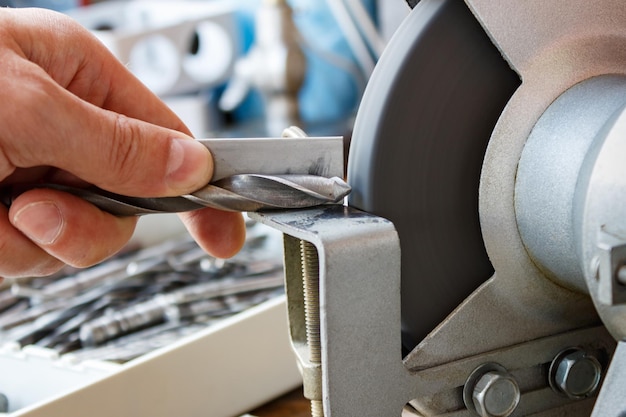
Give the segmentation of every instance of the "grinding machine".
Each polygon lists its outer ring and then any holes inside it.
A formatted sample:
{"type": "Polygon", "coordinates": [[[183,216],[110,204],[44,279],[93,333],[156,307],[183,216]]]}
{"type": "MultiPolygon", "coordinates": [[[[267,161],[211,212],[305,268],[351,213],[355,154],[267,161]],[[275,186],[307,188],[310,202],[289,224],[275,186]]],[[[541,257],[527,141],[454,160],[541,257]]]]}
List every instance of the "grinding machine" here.
{"type": "Polygon", "coordinates": [[[288,306],[291,335],[314,416],[340,417],[443,416],[626,416],[626,352],[626,234],[626,110],[626,4],[621,0],[499,0],[412,0],[414,8],[387,46],[370,80],[358,112],[348,162],[348,182],[353,189],[346,206],[330,205],[303,210],[256,213],[255,218],[284,232],[288,306]]]}

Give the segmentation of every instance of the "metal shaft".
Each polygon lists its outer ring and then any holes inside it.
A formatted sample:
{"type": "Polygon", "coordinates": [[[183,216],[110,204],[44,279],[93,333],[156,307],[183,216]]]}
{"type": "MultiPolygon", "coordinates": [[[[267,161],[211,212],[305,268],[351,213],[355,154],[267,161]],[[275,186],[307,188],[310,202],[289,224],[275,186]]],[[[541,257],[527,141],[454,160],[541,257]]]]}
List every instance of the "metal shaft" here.
{"type": "Polygon", "coordinates": [[[50,188],[75,195],[110,213],[121,216],[129,216],[156,213],[169,213],[190,211],[208,207],[229,211],[239,211],[252,212],[270,209],[290,209],[311,207],[328,203],[337,203],[351,191],[350,186],[338,177],[328,178],[316,175],[282,175],[240,174],[221,179],[202,188],[191,194],[175,197],[147,198],[133,197],[116,194],[97,188],[79,188],[57,184],[38,184],[23,186],[16,190],[11,190],[8,199],[5,192],[2,199],[9,206],[12,197],[33,188],[50,188]]]}

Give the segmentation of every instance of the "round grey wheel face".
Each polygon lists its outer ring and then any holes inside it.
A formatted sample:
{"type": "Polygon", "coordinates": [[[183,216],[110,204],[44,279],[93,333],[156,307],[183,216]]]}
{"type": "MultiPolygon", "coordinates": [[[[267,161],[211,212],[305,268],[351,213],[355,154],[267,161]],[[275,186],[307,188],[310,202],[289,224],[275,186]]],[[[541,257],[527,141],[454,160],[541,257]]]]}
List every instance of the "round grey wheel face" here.
{"type": "Polygon", "coordinates": [[[465,4],[456,0],[424,0],[412,11],[388,46],[371,78],[357,116],[348,165],[348,178],[353,190],[349,200],[351,206],[387,218],[393,222],[400,236],[402,256],[402,331],[404,351],[411,350],[473,291],[494,273],[483,243],[478,212],[478,193],[482,163],[492,131],[504,107],[520,83],[519,77],[507,64],[465,4]]]}

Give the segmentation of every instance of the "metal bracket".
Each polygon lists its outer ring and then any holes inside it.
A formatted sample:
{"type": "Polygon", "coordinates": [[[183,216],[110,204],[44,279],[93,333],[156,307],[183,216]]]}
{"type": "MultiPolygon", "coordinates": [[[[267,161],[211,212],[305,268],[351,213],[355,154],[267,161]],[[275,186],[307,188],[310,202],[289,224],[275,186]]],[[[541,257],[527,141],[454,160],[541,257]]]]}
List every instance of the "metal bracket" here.
{"type": "MultiPolygon", "coordinates": [[[[400,249],[398,236],[392,223],[379,217],[344,206],[327,206],[322,208],[298,211],[255,213],[252,217],[285,233],[285,265],[290,327],[295,351],[304,352],[304,318],[301,262],[299,256],[299,240],[310,242],[317,248],[319,263],[319,304],[321,359],[321,382],[324,416],[399,416],[403,407],[412,396],[410,377],[402,362],[400,319],[400,249]]],[[[317,371],[302,360],[306,380],[315,380],[317,371]]],[[[305,388],[305,392],[316,390],[305,388]]]]}
{"type": "MultiPolygon", "coordinates": [[[[615,342],[603,327],[582,328],[477,354],[432,367],[409,369],[403,361],[401,349],[400,306],[400,249],[398,236],[392,223],[385,219],[344,206],[325,206],[320,208],[295,211],[253,213],[251,217],[283,232],[284,238],[289,323],[293,347],[298,355],[305,382],[305,396],[317,402],[325,417],[341,417],[355,415],[363,417],[399,416],[407,402],[425,416],[440,415],[466,417],[474,415],[464,405],[462,395],[463,388],[472,372],[483,364],[493,362],[502,364],[519,383],[521,394],[519,405],[513,415],[560,415],[564,410],[572,416],[590,415],[593,399],[573,400],[550,388],[548,368],[556,356],[568,347],[581,347],[600,358],[604,368],[615,342]],[[312,347],[307,334],[306,304],[300,241],[310,242],[316,249],[319,285],[315,288],[319,318],[319,336],[320,364],[310,360],[312,347]]],[[[464,333],[458,333],[458,343],[463,343],[464,333]]]]}

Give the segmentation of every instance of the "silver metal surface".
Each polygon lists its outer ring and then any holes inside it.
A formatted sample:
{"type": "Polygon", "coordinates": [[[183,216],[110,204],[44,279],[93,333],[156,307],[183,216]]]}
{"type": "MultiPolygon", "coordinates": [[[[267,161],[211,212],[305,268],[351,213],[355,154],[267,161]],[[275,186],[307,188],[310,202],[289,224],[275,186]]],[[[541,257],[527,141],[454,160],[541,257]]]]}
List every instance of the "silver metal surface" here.
{"type": "Polygon", "coordinates": [[[310,373],[321,372],[323,405],[325,417],[358,416],[397,416],[411,397],[412,388],[408,371],[402,366],[400,331],[400,270],[398,237],[391,223],[379,217],[341,206],[329,206],[323,208],[286,212],[254,213],[252,217],[285,233],[285,268],[290,332],[294,348],[304,371],[304,380],[310,373]],[[302,269],[299,240],[311,242],[317,250],[319,261],[319,304],[322,365],[317,369],[309,366],[303,298],[302,269]]]}
{"type": "Polygon", "coordinates": [[[246,138],[224,139],[197,139],[210,150],[213,157],[214,167],[212,182],[238,174],[255,174],[272,175],[291,174],[314,175],[326,177],[344,177],[343,138],[339,137],[312,137],[300,138],[291,136],[287,138],[246,138]]]}
{"type": "MultiPolygon", "coordinates": [[[[486,245],[497,273],[515,274],[521,279],[532,280],[536,273],[533,265],[526,261],[517,230],[513,201],[517,162],[532,127],[552,101],[569,88],[582,81],[601,75],[625,75],[626,49],[624,45],[624,30],[626,19],[626,12],[621,1],[602,1],[590,3],[582,1],[566,2],[515,1],[494,3],[482,0],[467,0],[488,33],[524,81],[507,106],[494,131],[486,156],[481,185],[481,218],[486,245]]],[[[614,264],[598,274],[598,254],[607,248],[597,247],[598,237],[607,231],[619,239],[623,222],[618,218],[623,211],[623,172],[620,157],[623,152],[623,122],[620,114],[615,114],[610,123],[606,138],[599,141],[602,149],[595,147],[583,163],[581,177],[578,182],[573,218],[577,228],[574,235],[578,250],[579,266],[584,274],[587,286],[602,320],[618,340],[624,337],[624,307],[603,305],[600,293],[615,277],[614,264]],[[595,277],[605,277],[600,282],[595,277]]],[[[612,414],[595,412],[596,415],[621,415],[626,408],[621,402],[621,410],[614,409],[609,403],[620,404],[617,396],[599,398],[597,409],[611,410],[612,414]]],[[[579,112],[592,103],[581,102],[579,112]]]]}
{"type": "MultiPolygon", "coordinates": [[[[479,208],[482,232],[489,258],[496,271],[495,277],[468,298],[422,342],[421,347],[407,358],[417,367],[440,363],[472,353],[494,349],[512,342],[520,342],[599,322],[592,304],[587,296],[566,289],[560,284],[550,282],[528,254],[520,236],[514,204],[518,163],[527,138],[536,122],[548,106],[567,89],[585,79],[604,74],[625,74],[626,51],[621,40],[626,14],[621,2],[607,1],[591,4],[583,2],[506,2],[467,1],[489,35],[521,77],[522,83],[510,99],[493,131],[485,157],[481,176],[479,208]],[[525,323],[520,326],[502,326],[509,323],[525,323]],[[454,343],[461,336],[464,344],[454,343]]],[[[603,308],[599,307],[604,322],[616,328],[620,320],[606,319],[603,308]]],[[[593,256],[585,256],[584,272],[591,268],[593,256]]],[[[616,159],[621,152],[614,149],[611,155],[616,159]]]]}
{"type": "Polygon", "coordinates": [[[583,181],[581,170],[587,156],[592,157],[615,113],[626,104],[626,77],[609,75],[589,79],[575,85],[555,100],[536,123],[524,147],[517,172],[515,194],[515,210],[520,235],[532,259],[546,276],[556,280],[563,285],[588,293],[577,237],[580,236],[579,223],[575,218],[577,201],[575,195],[579,182],[583,181]]]}
{"type": "Polygon", "coordinates": [[[626,225],[622,214],[626,208],[625,185],[622,179],[625,174],[620,154],[626,150],[621,139],[626,131],[626,118],[623,114],[626,103],[626,76],[606,75],[588,79],[572,87],[551,104],[535,125],[524,147],[516,174],[515,211],[519,233],[533,261],[545,275],[564,285],[591,295],[602,318],[618,340],[626,336],[625,314],[626,288],[619,282],[618,271],[626,260],[626,225]]]}
{"type": "Polygon", "coordinates": [[[603,321],[617,340],[624,340],[626,336],[626,321],[625,288],[617,281],[617,271],[626,262],[626,219],[623,214],[626,209],[626,166],[620,157],[626,152],[626,143],[623,138],[626,133],[626,106],[614,115],[612,122],[608,124],[604,136],[595,153],[587,158],[577,196],[578,203],[577,216],[581,230],[579,241],[586,281],[599,313],[603,321]],[[598,268],[597,276],[594,269],[598,268]]]}
{"type": "MultiPolygon", "coordinates": [[[[550,285],[544,274],[528,255],[520,236],[514,204],[517,169],[526,141],[537,121],[553,101],[568,89],[580,82],[601,75],[624,75],[626,71],[626,51],[625,44],[626,10],[620,0],[604,0],[590,3],[583,0],[542,2],[538,0],[520,2],[512,0],[495,3],[487,0],[466,0],[468,4],[494,43],[521,78],[522,83],[506,106],[494,130],[486,153],[481,176],[480,205],[481,226],[487,250],[496,271],[496,281],[501,280],[499,303],[509,305],[511,309],[531,309],[538,317],[568,317],[571,322],[593,317],[594,313],[576,295],[550,285]],[[557,305],[572,306],[577,303],[585,310],[567,309],[559,313],[557,305]]],[[[592,257],[585,254],[582,268],[589,284],[592,257]]],[[[618,326],[618,320],[609,321],[599,306],[603,321],[613,329],[618,326]]],[[[503,331],[508,334],[506,326],[501,326],[503,331]]],[[[620,155],[614,149],[612,155],[620,155]]]]}

